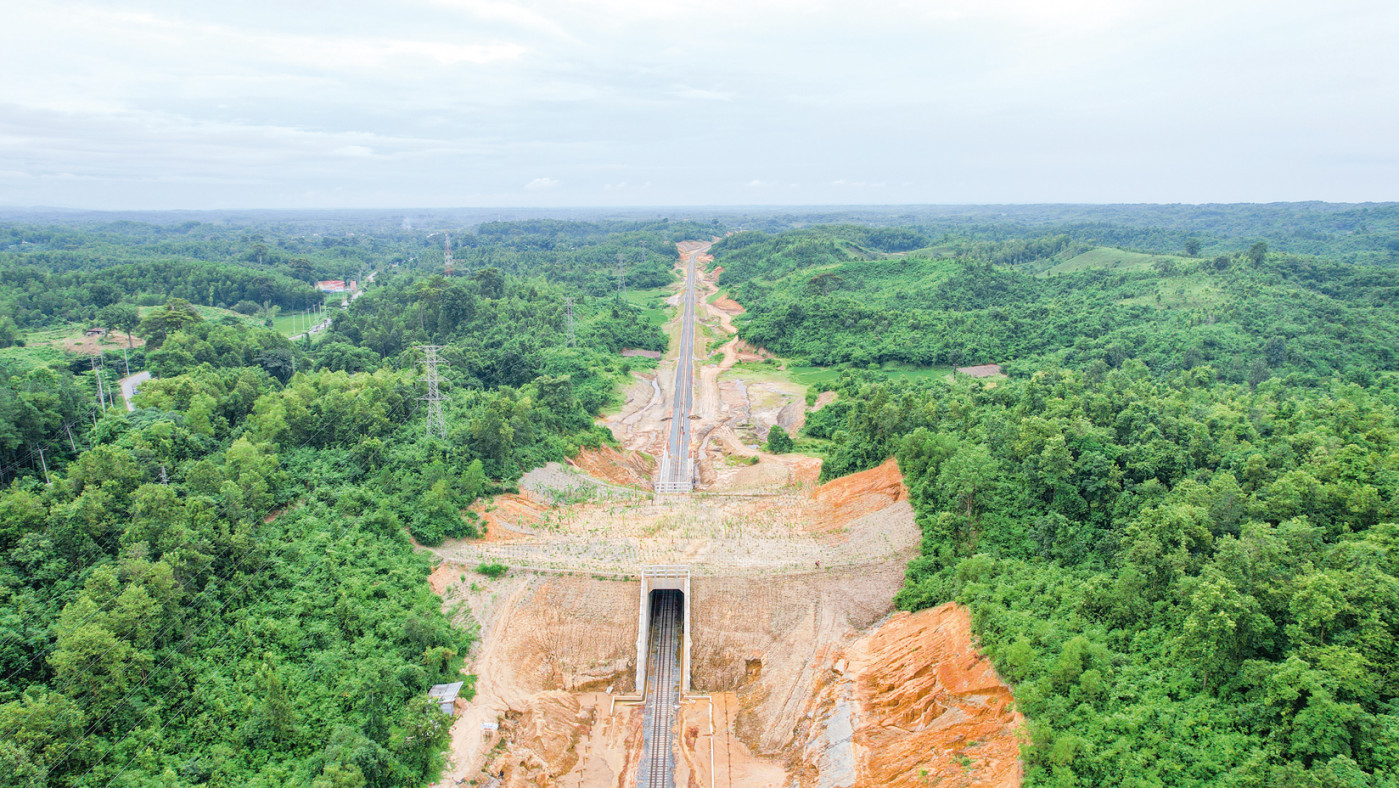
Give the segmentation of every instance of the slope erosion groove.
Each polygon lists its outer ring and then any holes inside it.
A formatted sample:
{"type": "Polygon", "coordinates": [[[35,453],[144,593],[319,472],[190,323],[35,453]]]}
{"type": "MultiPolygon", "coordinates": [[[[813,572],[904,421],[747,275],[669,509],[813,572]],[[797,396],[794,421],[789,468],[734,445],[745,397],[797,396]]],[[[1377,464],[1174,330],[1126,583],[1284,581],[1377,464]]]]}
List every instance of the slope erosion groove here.
{"type": "Polygon", "coordinates": [[[773,425],[798,430],[807,412],[804,389],[772,367],[738,364],[766,356],[737,339],[730,319],[743,308],[717,293],[705,242],[679,244],[682,276],[695,260],[694,360],[677,358],[685,291],[679,284],[670,300],[672,349],[655,372],[636,375],[621,411],[602,420],[620,444],[527,473],[518,492],[479,508],[488,530],[484,539],[443,544],[432,583],[461,626],[480,626],[480,642],[465,670],[478,675],[477,695],[453,725],[451,759],[440,785],[491,784],[506,786],[853,786],[942,784],[1007,786],[1019,784],[1016,737],[1020,724],[1007,689],[972,645],[966,612],[950,606],[912,616],[893,612],[892,599],[921,537],[895,462],[817,486],[819,458],[765,453],[760,446],[773,425]],[[687,616],[691,689],[667,718],[675,741],[661,782],[643,756],[660,719],[643,715],[636,672],[641,569],[658,564],[688,566],[691,592],[679,604],[687,616]],[[697,483],[692,495],[653,495],[651,489],[672,430],[676,372],[696,362],[689,426],[697,483]],[[512,566],[506,576],[492,581],[473,570],[481,562],[512,566]]]}

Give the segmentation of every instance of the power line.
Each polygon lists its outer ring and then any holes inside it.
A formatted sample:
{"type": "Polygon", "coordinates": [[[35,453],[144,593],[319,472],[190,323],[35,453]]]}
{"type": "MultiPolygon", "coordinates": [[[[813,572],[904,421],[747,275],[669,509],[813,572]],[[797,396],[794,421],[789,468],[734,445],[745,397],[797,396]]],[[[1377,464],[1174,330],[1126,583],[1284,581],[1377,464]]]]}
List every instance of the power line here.
{"type": "Polygon", "coordinates": [[[420,345],[416,347],[425,352],[424,366],[428,390],[427,396],[419,398],[428,402],[428,411],[426,419],[426,434],[429,438],[436,436],[445,440],[447,436],[441,403],[445,398],[440,394],[439,385],[438,364],[448,364],[437,356],[437,352],[446,347],[441,345],[420,345]]]}

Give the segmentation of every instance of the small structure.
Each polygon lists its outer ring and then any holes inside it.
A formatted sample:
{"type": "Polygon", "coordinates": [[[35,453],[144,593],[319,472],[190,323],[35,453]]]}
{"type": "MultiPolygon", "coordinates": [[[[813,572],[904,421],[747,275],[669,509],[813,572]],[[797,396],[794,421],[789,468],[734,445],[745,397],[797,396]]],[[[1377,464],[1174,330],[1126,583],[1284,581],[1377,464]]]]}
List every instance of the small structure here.
{"type": "Polygon", "coordinates": [[[998,364],[985,364],[981,365],[955,368],[954,374],[963,374],[975,378],[985,378],[992,377],[1004,374],[998,364]]]}
{"type": "Polygon", "coordinates": [[[88,329],[84,332],[85,336],[90,337],[97,337],[105,335],[107,333],[107,329],[95,326],[88,329]]]}
{"type": "Polygon", "coordinates": [[[317,289],[324,293],[338,293],[345,292],[346,288],[346,283],[342,280],[325,280],[316,282],[317,289]]]}
{"type": "Polygon", "coordinates": [[[464,683],[459,681],[454,683],[434,685],[429,692],[429,697],[437,701],[440,709],[445,714],[452,714],[455,701],[464,683]]]}

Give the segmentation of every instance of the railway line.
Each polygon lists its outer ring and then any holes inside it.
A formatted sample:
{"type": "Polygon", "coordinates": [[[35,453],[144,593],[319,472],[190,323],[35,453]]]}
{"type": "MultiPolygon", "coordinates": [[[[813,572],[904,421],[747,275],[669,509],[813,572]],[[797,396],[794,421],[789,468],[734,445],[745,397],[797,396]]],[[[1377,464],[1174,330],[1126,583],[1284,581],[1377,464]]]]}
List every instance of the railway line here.
{"type": "Polygon", "coordinates": [[[696,296],[696,259],[700,252],[695,250],[686,253],[687,272],[684,293],[683,308],[670,431],[658,481],[656,487],[656,492],[690,492],[692,487],[692,464],[690,460],[691,427],[690,419],[693,403],[693,372],[696,296]]]}
{"type": "Polygon", "coordinates": [[[680,695],[680,659],[679,654],[682,594],[673,590],[659,590],[654,592],[651,620],[643,726],[643,752],[637,779],[637,788],[674,788],[673,728],[680,695]]]}

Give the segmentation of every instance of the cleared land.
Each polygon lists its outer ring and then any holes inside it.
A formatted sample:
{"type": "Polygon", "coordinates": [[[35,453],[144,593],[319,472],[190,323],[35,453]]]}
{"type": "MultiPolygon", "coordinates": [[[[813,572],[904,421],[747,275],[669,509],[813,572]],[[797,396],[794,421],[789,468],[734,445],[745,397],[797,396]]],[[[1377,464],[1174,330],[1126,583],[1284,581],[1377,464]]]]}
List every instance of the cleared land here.
{"type": "MultiPolygon", "coordinates": [[[[819,459],[797,454],[771,455],[759,448],[774,423],[797,431],[806,417],[805,384],[766,362],[769,355],[736,339],[731,320],[743,307],[714,295],[713,272],[704,272],[698,305],[696,392],[691,424],[702,480],[694,496],[655,498],[649,490],[667,433],[676,360],[672,350],[653,371],[636,372],[621,410],[603,419],[622,447],[581,453],[567,465],[553,464],[526,474],[519,491],[478,507],[487,530],[484,539],[449,543],[433,551],[443,559],[431,581],[460,626],[480,626],[481,639],[465,670],[478,675],[477,695],[454,724],[451,760],[443,785],[494,775],[505,785],[630,786],[636,784],[643,742],[641,706],[633,700],[640,569],[646,564],[688,564],[692,572],[693,691],[706,695],[683,702],[675,730],[676,785],[779,786],[919,785],[920,774],[956,775],[958,785],[1014,785],[1018,780],[1014,741],[1020,720],[1008,711],[1009,693],[975,652],[968,629],[947,626],[946,617],[888,618],[908,560],[915,554],[921,536],[895,463],[818,485],[819,459]],[[899,646],[912,648],[920,680],[895,698],[861,689],[888,686],[913,663],[863,657],[896,622],[899,646]],[[483,562],[512,566],[508,575],[492,581],[473,569],[483,562]],[[895,774],[879,765],[884,751],[913,767],[895,774]],[[891,715],[907,727],[902,736],[890,728],[891,715]],[[482,735],[483,723],[498,723],[500,732],[482,735]]],[[[678,319],[666,327],[675,338],[678,319]]]]}

